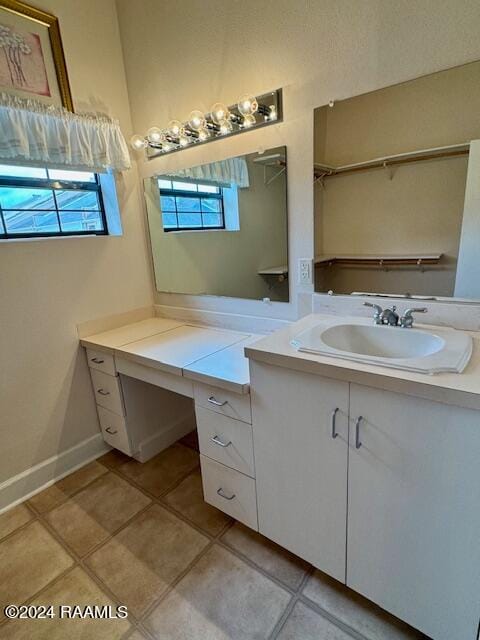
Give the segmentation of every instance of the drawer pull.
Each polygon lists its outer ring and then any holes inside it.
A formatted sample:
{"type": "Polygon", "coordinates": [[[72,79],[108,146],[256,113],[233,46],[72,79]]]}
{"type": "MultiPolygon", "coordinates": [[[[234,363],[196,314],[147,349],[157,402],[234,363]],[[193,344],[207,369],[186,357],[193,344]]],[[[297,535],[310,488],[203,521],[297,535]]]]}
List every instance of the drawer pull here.
{"type": "Polygon", "coordinates": [[[110,394],[110,392],[106,391],[102,388],[98,389],[97,390],[97,391],[100,395],[105,396],[111,395],[110,394]]]}
{"type": "Polygon", "coordinates": [[[217,445],[221,447],[225,448],[232,444],[231,441],[230,441],[226,443],[221,441],[221,440],[216,434],[215,436],[211,438],[211,441],[217,445]]]}
{"type": "Polygon", "coordinates": [[[221,407],[227,404],[228,402],[227,400],[220,402],[217,400],[216,400],[214,396],[210,396],[208,399],[208,402],[216,406],[221,407]]]}
{"type": "Polygon", "coordinates": [[[112,435],[114,435],[118,433],[118,431],[117,430],[113,430],[109,427],[107,427],[106,426],[105,431],[108,433],[112,435]]]}
{"type": "Polygon", "coordinates": [[[99,359],[95,357],[90,359],[92,360],[91,361],[97,364],[103,364],[105,361],[103,359],[99,359]]]}
{"type": "Polygon", "coordinates": [[[355,430],[355,445],[356,449],[359,449],[362,445],[361,441],[360,440],[360,425],[363,419],[363,416],[359,416],[356,421],[355,430]]]}
{"type": "Polygon", "coordinates": [[[229,501],[233,500],[236,496],[237,495],[233,494],[229,496],[228,495],[224,493],[223,488],[220,487],[217,491],[217,494],[223,498],[229,501]]]}

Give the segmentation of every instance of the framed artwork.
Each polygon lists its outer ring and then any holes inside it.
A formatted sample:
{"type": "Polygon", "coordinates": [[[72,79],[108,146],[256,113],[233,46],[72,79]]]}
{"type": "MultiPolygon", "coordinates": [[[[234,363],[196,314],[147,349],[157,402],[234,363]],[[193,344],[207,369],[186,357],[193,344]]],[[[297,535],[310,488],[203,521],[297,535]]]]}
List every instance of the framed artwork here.
{"type": "Polygon", "coordinates": [[[0,0],[0,90],[25,98],[30,97],[46,103],[64,107],[73,112],[73,106],[60,34],[58,19],[54,16],[17,0],[0,0]]]}

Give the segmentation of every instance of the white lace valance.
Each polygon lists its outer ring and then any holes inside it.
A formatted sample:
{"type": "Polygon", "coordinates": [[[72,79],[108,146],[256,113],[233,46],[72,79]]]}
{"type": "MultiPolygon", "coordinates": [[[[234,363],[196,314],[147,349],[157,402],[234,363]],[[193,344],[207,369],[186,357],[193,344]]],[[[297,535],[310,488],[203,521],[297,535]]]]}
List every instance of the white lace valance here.
{"type": "Polygon", "coordinates": [[[24,100],[8,94],[0,93],[0,163],[9,163],[73,168],[79,170],[112,171],[123,171],[131,167],[128,148],[118,123],[105,116],[98,116],[91,114],[76,115],[62,108],[49,106],[34,100],[24,100]]]}
{"type": "Polygon", "coordinates": [[[222,184],[235,184],[239,188],[249,187],[249,177],[247,163],[245,157],[238,157],[180,170],[174,172],[168,173],[168,177],[176,177],[189,178],[222,184]]]}

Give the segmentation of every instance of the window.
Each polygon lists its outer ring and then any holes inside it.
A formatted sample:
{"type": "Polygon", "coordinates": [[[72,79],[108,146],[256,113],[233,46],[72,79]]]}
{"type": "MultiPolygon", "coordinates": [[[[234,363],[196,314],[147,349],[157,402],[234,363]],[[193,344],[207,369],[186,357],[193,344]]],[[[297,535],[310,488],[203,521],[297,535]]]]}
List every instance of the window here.
{"type": "Polygon", "coordinates": [[[0,239],[13,238],[108,234],[102,195],[98,175],[90,172],[7,165],[0,165],[0,239]]]}
{"type": "Polygon", "coordinates": [[[158,179],[160,195],[163,227],[164,231],[225,229],[223,193],[223,188],[216,185],[199,182],[192,182],[158,179]]]}

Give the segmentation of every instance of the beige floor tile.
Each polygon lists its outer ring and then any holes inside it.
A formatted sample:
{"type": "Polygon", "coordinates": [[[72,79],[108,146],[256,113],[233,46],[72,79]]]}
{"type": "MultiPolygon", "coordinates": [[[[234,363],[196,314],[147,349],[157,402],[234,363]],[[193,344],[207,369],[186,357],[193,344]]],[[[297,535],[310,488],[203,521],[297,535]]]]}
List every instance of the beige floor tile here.
{"type": "Polygon", "coordinates": [[[134,615],[138,617],[151,605],[210,542],[207,538],[159,505],[154,505],[89,557],[86,562],[96,574],[134,615]]]}
{"type": "Polygon", "coordinates": [[[74,493],[105,473],[106,473],[106,468],[95,461],[93,461],[80,469],[64,478],[33,497],[28,501],[34,508],[38,512],[43,513],[52,509],[62,503],[74,493]]]}
{"type": "Polygon", "coordinates": [[[110,469],[115,469],[122,465],[131,460],[131,458],[123,453],[114,448],[96,460],[100,463],[106,467],[110,469]]]}
{"type": "Polygon", "coordinates": [[[19,505],[0,515],[0,540],[28,522],[34,517],[30,510],[23,504],[19,504],[19,505]]]}
{"type": "Polygon", "coordinates": [[[290,600],[290,595],[284,590],[229,552],[215,544],[195,565],[156,608],[148,618],[145,624],[159,640],[191,640],[195,639],[208,640],[258,640],[268,638],[290,600]]]}
{"type": "Polygon", "coordinates": [[[179,481],[186,474],[199,465],[199,458],[197,453],[191,449],[180,444],[176,443],[150,460],[142,464],[134,460],[131,460],[119,468],[120,472],[154,495],[158,496],[164,493],[179,481]]]}
{"type": "Polygon", "coordinates": [[[231,519],[222,512],[204,501],[201,476],[200,471],[196,470],[185,479],[165,497],[165,501],[184,516],[206,532],[213,536],[218,535],[231,520],[231,519]]]}
{"type": "Polygon", "coordinates": [[[43,588],[64,571],[73,564],[73,560],[39,521],[35,521],[0,543],[0,619],[3,619],[3,607],[7,604],[20,604],[31,598],[38,591],[43,588]]]}
{"type": "Polygon", "coordinates": [[[92,548],[106,539],[120,526],[126,522],[139,511],[150,503],[150,499],[127,482],[112,473],[107,473],[96,480],[67,501],[46,515],[48,521],[71,548],[81,556],[89,552],[92,548]]]}
{"type": "MultiPolygon", "coordinates": [[[[127,619],[60,619],[57,614],[56,618],[39,620],[21,620],[9,621],[1,630],[2,640],[78,640],[120,640],[128,630],[130,625],[127,619]]],[[[115,615],[115,604],[80,567],[77,567],[52,585],[33,601],[34,605],[53,605],[53,611],[58,614],[60,605],[74,606],[78,605],[83,608],[87,605],[101,607],[108,606],[112,607],[111,612],[115,615]]]]}
{"type": "Polygon", "coordinates": [[[143,635],[140,631],[136,630],[134,630],[132,634],[128,635],[126,638],[126,640],[146,640],[147,638],[147,636],[143,635]]]}
{"type": "Polygon", "coordinates": [[[422,634],[401,622],[358,594],[319,571],[316,571],[308,581],[303,591],[304,595],[313,601],[326,611],[371,640],[407,640],[425,638],[422,634]]]}
{"type": "Polygon", "coordinates": [[[239,523],[237,523],[222,536],[222,541],[243,554],[271,575],[293,589],[298,588],[310,565],[273,542],[256,532],[239,523]]]}
{"type": "Polygon", "coordinates": [[[313,611],[302,603],[298,602],[289,616],[285,624],[278,635],[276,640],[353,640],[351,636],[322,616],[313,611]]]}

